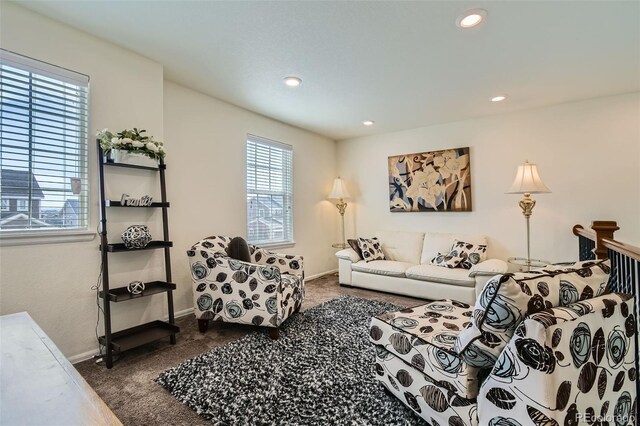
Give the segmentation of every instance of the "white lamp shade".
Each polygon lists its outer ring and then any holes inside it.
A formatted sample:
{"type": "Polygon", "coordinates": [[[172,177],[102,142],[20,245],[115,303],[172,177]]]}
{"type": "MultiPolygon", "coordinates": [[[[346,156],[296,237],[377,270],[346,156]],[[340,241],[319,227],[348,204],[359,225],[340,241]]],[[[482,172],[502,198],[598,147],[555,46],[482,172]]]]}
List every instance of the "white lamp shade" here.
{"type": "Polygon", "coordinates": [[[526,162],[523,164],[518,166],[516,176],[512,185],[507,192],[508,193],[522,194],[527,193],[549,193],[551,192],[542,181],[538,173],[536,165],[526,162]]]}
{"type": "Polygon", "coordinates": [[[343,180],[339,177],[334,180],[333,187],[328,197],[330,199],[346,199],[350,198],[350,194],[347,190],[343,180]]]}

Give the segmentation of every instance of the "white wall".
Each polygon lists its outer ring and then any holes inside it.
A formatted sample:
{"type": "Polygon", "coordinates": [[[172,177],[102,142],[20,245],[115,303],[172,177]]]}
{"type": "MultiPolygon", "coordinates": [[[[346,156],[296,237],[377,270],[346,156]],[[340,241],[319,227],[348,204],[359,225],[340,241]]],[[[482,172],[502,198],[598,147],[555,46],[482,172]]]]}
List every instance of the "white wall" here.
{"type": "MultiPolygon", "coordinates": [[[[115,130],[142,126],[157,139],[165,141],[168,153],[167,164],[170,232],[175,245],[172,251],[173,280],[178,284],[175,300],[176,311],[193,308],[185,250],[200,238],[215,233],[245,234],[244,171],[244,139],[247,131],[294,145],[294,229],[297,245],[288,251],[306,255],[307,274],[316,274],[335,268],[330,245],[337,236],[337,211],[325,198],[335,173],[335,143],[327,139],[228,105],[168,82],[164,96],[163,66],[139,55],[7,2],[2,1],[0,47],[82,73],[90,75],[90,134],[105,127],[115,130]]],[[[0,315],[27,311],[67,356],[73,357],[96,349],[94,329],[97,315],[94,286],[100,269],[98,242],[97,238],[88,242],[0,247],[0,315]]],[[[110,256],[111,287],[124,285],[134,279],[147,280],[163,278],[163,259],[161,251],[118,253],[110,256]]],[[[107,197],[118,199],[123,192],[136,196],[147,194],[159,199],[158,175],[145,171],[115,169],[108,171],[107,197]]],[[[113,329],[118,330],[167,315],[165,297],[155,296],[112,305],[113,329]]],[[[108,212],[110,241],[119,240],[119,235],[129,224],[148,223],[153,236],[161,236],[160,212],[143,209],[138,211],[112,209],[108,212]]],[[[98,202],[95,146],[90,137],[91,230],[98,225],[98,202]]]]}
{"type": "Polygon", "coordinates": [[[377,229],[473,232],[483,233],[491,237],[491,251],[502,258],[526,255],[525,222],[518,204],[521,195],[505,194],[514,178],[517,165],[527,160],[537,164],[542,178],[553,193],[532,196],[538,201],[531,220],[532,234],[532,257],[556,261],[577,258],[577,240],[571,233],[572,226],[577,223],[588,225],[594,220],[617,220],[621,229],[615,236],[623,241],[637,245],[640,241],[640,100],[638,92],[520,112],[342,141],[338,142],[338,169],[355,198],[348,207],[348,236],[372,236],[377,229]],[[473,211],[465,213],[448,212],[389,213],[387,156],[465,146],[469,146],[471,155],[473,211]]]}
{"type": "Polygon", "coordinates": [[[277,250],[281,252],[303,254],[307,276],[319,274],[336,268],[334,252],[330,247],[337,237],[338,211],[326,198],[336,173],[336,143],[326,138],[270,119],[212,98],[171,82],[165,82],[164,91],[165,138],[168,144],[168,192],[173,201],[170,211],[171,235],[174,242],[173,259],[175,279],[181,286],[177,293],[178,306],[192,306],[191,280],[185,251],[200,239],[210,235],[234,235],[246,236],[246,193],[245,164],[246,137],[248,133],[293,145],[294,192],[293,203],[295,247],[277,250]]]}
{"type": "MultiPolygon", "coordinates": [[[[152,134],[162,141],[163,133],[163,67],[145,58],[7,2],[2,2],[0,47],[82,73],[90,75],[90,136],[99,128],[119,129],[143,126],[152,134]]],[[[88,242],[0,247],[0,314],[27,311],[68,357],[97,348],[94,330],[97,314],[94,291],[89,288],[96,283],[100,267],[99,240],[95,239],[88,242]]],[[[113,262],[115,275],[111,285],[119,286],[133,279],[146,279],[161,271],[161,257],[137,253],[132,256],[124,254],[113,262]]],[[[114,330],[165,315],[165,310],[161,300],[148,299],[114,306],[114,330]]],[[[149,176],[135,172],[125,172],[122,178],[113,177],[108,193],[117,198],[125,188],[145,192],[153,186],[149,176]]],[[[96,229],[98,221],[96,154],[92,135],[90,141],[91,229],[96,229]]],[[[109,231],[116,239],[125,225],[146,220],[145,214],[139,212],[130,219],[117,212],[109,231]]]]}

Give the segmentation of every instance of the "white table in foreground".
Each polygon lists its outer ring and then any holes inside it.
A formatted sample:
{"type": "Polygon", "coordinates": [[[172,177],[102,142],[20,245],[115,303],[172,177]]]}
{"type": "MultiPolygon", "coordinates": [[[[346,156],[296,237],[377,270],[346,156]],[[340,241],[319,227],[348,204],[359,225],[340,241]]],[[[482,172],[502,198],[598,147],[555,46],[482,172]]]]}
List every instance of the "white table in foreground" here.
{"type": "Polygon", "coordinates": [[[115,425],[123,425],[69,362],[51,340],[26,312],[0,316],[0,425],[115,425]]]}

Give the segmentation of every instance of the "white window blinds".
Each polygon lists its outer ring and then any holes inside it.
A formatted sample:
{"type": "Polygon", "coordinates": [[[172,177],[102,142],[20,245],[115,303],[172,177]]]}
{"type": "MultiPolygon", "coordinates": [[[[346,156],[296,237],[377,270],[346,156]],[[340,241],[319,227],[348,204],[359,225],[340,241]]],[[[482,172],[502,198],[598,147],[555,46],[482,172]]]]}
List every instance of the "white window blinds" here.
{"type": "Polygon", "coordinates": [[[292,183],[292,160],[293,152],[291,146],[248,134],[247,141],[247,217],[248,239],[249,243],[258,245],[263,244],[289,243],[293,241],[292,183]]]}
{"type": "Polygon", "coordinates": [[[5,233],[88,229],[88,180],[87,157],[88,97],[89,77],[0,49],[0,196],[2,203],[0,222],[0,232],[5,233]]]}

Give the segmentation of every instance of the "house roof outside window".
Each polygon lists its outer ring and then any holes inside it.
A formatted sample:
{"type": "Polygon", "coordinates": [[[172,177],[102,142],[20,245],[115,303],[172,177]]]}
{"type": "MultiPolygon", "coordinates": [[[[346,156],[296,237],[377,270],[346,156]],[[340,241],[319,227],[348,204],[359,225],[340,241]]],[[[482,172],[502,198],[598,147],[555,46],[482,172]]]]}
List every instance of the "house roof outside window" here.
{"type": "Polygon", "coordinates": [[[7,169],[2,169],[0,177],[0,190],[3,198],[29,198],[29,180],[31,180],[31,198],[38,199],[43,199],[44,195],[37,180],[33,174],[27,171],[7,169]]]}

